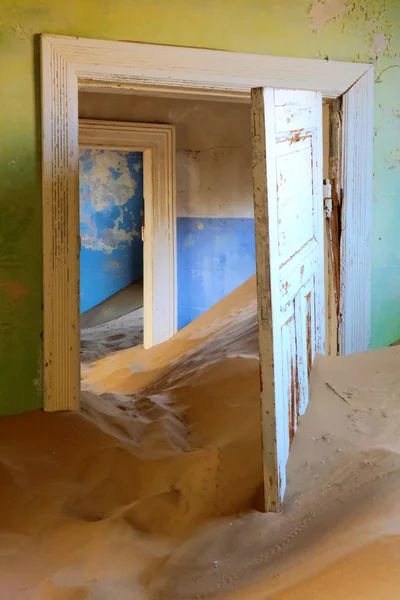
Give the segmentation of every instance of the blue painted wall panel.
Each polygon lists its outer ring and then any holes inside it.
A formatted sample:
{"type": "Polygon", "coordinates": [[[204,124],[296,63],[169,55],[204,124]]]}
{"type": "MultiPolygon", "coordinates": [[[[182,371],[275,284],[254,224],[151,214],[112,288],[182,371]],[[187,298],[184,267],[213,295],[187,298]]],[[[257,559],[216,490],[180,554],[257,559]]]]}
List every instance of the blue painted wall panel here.
{"type": "Polygon", "coordinates": [[[182,328],[232,291],[255,273],[255,245],[254,218],[205,218],[179,217],[177,221],[177,264],[178,286],[178,329],[182,328]]]}
{"type": "Polygon", "coordinates": [[[144,206],[143,193],[143,153],[95,149],[85,149],[80,151],[80,231],[82,242],[80,259],[81,279],[81,288],[80,309],[84,312],[143,276],[143,244],[141,238],[141,229],[144,206]]]}

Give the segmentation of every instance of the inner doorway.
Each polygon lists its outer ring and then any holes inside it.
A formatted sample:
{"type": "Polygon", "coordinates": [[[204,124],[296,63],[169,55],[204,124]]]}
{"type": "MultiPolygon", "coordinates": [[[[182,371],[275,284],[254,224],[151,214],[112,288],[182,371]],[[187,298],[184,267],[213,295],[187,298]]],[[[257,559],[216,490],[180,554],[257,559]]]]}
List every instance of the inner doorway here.
{"type": "Polygon", "coordinates": [[[83,365],[103,357],[111,352],[142,344],[144,323],[143,308],[143,240],[144,210],[143,153],[134,151],[80,146],[79,158],[80,222],[80,314],[81,336],[81,361],[83,365]]]}
{"type": "Polygon", "coordinates": [[[140,344],[147,348],[167,340],[176,332],[176,256],[175,197],[175,128],[168,125],[80,118],[79,123],[78,174],[79,178],[79,303],[81,338],[81,362],[90,362],[111,352],[140,344]]]}

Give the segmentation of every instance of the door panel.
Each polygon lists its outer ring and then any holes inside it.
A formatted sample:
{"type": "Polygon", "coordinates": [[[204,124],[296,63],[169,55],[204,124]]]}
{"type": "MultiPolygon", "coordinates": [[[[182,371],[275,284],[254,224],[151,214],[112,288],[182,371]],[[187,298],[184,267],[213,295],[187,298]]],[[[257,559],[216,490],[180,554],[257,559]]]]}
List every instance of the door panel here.
{"type": "Polygon", "coordinates": [[[322,99],[320,93],[264,88],[252,90],[253,165],[256,241],[258,310],[260,339],[260,357],[265,493],[266,509],[273,511],[278,510],[284,494],[286,483],[286,466],[291,442],[296,430],[299,415],[304,413],[308,400],[308,380],[315,353],[324,351],[324,276],[322,167],[322,99]]]}

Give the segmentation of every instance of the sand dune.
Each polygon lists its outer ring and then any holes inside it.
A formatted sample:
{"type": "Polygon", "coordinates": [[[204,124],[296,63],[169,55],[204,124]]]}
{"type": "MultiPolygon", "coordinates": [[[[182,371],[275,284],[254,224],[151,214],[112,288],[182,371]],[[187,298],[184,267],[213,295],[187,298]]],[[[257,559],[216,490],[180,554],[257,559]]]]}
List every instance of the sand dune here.
{"type": "Polygon", "coordinates": [[[0,598],[6,600],[124,600],[217,598],[222,600],[334,600],[397,600],[400,595],[400,424],[399,347],[335,359],[318,356],[312,372],[311,399],[294,440],[288,466],[288,487],[281,515],[261,514],[261,447],[255,285],[252,279],[170,341],[146,352],[141,348],[124,350],[94,364],[85,374],[82,414],[47,414],[40,412],[0,419],[0,598]]]}

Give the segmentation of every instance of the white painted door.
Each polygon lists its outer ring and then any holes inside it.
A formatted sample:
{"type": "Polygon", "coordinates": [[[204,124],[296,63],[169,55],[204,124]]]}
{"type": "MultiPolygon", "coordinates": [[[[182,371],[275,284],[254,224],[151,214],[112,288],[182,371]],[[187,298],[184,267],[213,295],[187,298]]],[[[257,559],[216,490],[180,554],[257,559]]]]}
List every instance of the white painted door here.
{"type": "Polygon", "coordinates": [[[315,352],[324,352],[325,335],[324,307],[323,191],[322,174],[322,99],[320,93],[314,92],[262,88],[252,90],[253,172],[255,215],[261,389],[263,432],[263,452],[266,510],[279,511],[286,485],[286,466],[291,442],[297,426],[298,416],[305,412],[308,400],[308,379],[315,352]]]}

